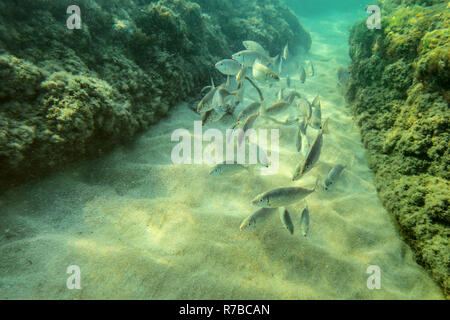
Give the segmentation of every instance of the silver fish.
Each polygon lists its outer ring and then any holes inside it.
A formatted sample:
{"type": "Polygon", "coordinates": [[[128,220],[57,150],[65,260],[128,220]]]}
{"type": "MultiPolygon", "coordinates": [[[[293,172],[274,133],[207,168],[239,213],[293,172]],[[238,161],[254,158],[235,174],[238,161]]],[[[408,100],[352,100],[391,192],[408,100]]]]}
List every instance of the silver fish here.
{"type": "Polygon", "coordinates": [[[227,162],[223,162],[213,167],[209,174],[213,176],[232,175],[239,172],[244,170],[248,170],[248,167],[245,166],[241,164],[236,163],[230,164],[225,163],[227,162]]]}
{"type": "Polygon", "coordinates": [[[280,219],[284,227],[288,230],[291,235],[294,233],[294,226],[292,222],[292,220],[288,211],[285,207],[281,207],[280,209],[279,207],[280,219]]]}
{"type": "Polygon", "coordinates": [[[246,49],[252,51],[256,51],[268,56],[268,55],[267,51],[263,48],[263,46],[258,43],[254,41],[246,40],[247,41],[243,41],[243,44],[246,49]]]}
{"type": "Polygon", "coordinates": [[[273,71],[266,66],[259,62],[259,60],[256,60],[253,65],[252,74],[255,79],[261,82],[273,82],[280,81],[280,79],[278,75],[273,71]]]}
{"type": "MultiPolygon", "coordinates": [[[[272,66],[275,65],[275,62],[278,58],[278,56],[272,58],[262,53],[257,51],[248,50],[244,50],[239,52],[232,55],[232,59],[236,61],[244,66],[249,67],[253,67],[254,61],[258,60],[267,65],[271,64],[272,66]]],[[[236,73],[239,72],[238,70],[236,73]]]]}
{"type": "Polygon", "coordinates": [[[280,101],[273,104],[266,109],[264,110],[264,114],[267,115],[274,115],[279,113],[283,111],[288,107],[291,105],[286,101],[280,101]]]}
{"type": "Polygon", "coordinates": [[[299,112],[306,117],[307,121],[308,120],[311,118],[312,114],[312,107],[308,100],[304,98],[300,98],[297,102],[297,107],[299,112]]]}
{"type": "Polygon", "coordinates": [[[243,125],[242,131],[239,133],[238,140],[238,145],[240,146],[242,142],[245,137],[245,134],[248,129],[252,128],[258,116],[258,114],[251,114],[246,120],[243,125]]]}
{"type": "Polygon", "coordinates": [[[315,140],[304,162],[300,162],[298,166],[296,168],[293,175],[292,181],[296,181],[297,180],[311,170],[317,162],[320,156],[323,143],[323,133],[324,132],[320,131],[315,140]]]}
{"type": "Polygon", "coordinates": [[[212,86],[209,92],[204,96],[200,102],[197,107],[197,112],[200,113],[202,109],[206,106],[211,105],[212,102],[217,90],[217,87],[212,86]]]}
{"type": "Polygon", "coordinates": [[[301,66],[300,69],[300,80],[302,84],[304,84],[306,80],[306,72],[303,66],[301,66]]]}
{"type": "Polygon", "coordinates": [[[315,108],[321,108],[320,97],[318,94],[314,99],[312,103],[312,107],[315,108]]]}
{"type": "Polygon", "coordinates": [[[256,225],[267,220],[272,214],[276,212],[276,209],[270,208],[263,208],[258,210],[243,220],[240,226],[240,231],[244,231],[246,229],[252,229],[256,227],[256,225]]]}
{"type": "Polygon", "coordinates": [[[332,168],[329,172],[324,182],[323,187],[324,190],[327,191],[331,189],[341,174],[343,170],[348,166],[345,165],[338,164],[332,168]]]}
{"type": "Polygon", "coordinates": [[[229,76],[236,76],[242,68],[241,64],[234,60],[230,59],[225,59],[216,63],[215,67],[218,70],[223,74],[229,76]]]}
{"type": "Polygon", "coordinates": [[[302,211],[300,221],[300,227],[304,237],[305,237],[308,235],[309,231],[310,222],[308,205],[306,204],[305,208],[302,211]]]}
{"type": "Polygon", "coordinates": [[[297,135],[296,140],[296,148],[297,152],[300,152],[302,150],[302,146],[304,142],[304,135],[306,138],[307,123],[305,119],[304,118],[302,122],[298,122],[298,126],[299,126],[297,135]]]}
{"type": "Polygon", "coordinates": [[[261,103],[259,102],[253,102],[245,107],[239,114],[237,118],[238,122],[239,121],[243,119],[247,119],[249,116],[258,112],[261,106],[261,103]]]}
{"type": "Polygon", "coordinates": [[[289,52],[288,49],[288,45],[287,43],[283,50],[283,56],[282,56],[285,61],[288,59],[289,52]]]}
{"type": "Polygon", "coordinates": [[[312,190],[299,187],[283,187],[274,189],[263,193],[257,196],[252,200],[252,204],[260,207],[269,208],[284,207],[300,201],[315,191],[317,185],[317,181],[315,186],[312,190]]]}

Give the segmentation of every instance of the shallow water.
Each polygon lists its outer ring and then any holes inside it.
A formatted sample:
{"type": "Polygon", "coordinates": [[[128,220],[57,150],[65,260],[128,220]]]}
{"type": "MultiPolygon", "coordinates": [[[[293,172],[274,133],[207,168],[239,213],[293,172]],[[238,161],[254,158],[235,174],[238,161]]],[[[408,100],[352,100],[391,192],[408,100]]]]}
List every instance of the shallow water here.
{"type": "MultiPolygon", "coordinates": [[[[279,126],[259,119],[256,128],[280,128],[280,170],[275,176],[261,176],[244,171],[232,176],[209,176],[209,165],[173,165],[170,156],[175,143],[170,142],[171,133],[178,128],[193,129],[193,123],[200,118],[184,102],[172,108],[167,118],[150,128],[130,145],[118,148],[103,159],[81,163],[38,182],[11,190],[0,198],[3,219],[0,229],[0,299],[28,298],[85,299],[109,298],[126,299],[442,299],[441,291],[424,269],[414,262],[411,251],[400,238],[389,215],[382,207],[373,184],[373,177],[365,159],[365,152],[336,80],[337,69],[349,62],[347,42],[349,19],[342,16],[324,16],[321,20],[301,18],[303,25],[311,32],[313,39],[311,55],[317,74],[302,85],[293,74],[294,86],[311,101],[318,93],[322,98],[322,116],[329,119],[330,134],[324,136],[323,151],[318,165],[300,181],[291,183],[292,172],[299,159],[295,147],[296,126],[279,126]],[[283,228],[277,215],[253,231],[239,232],[240,222],[256,209],[250,202],[257,194],[279,186],[299,186],[312,187],[317,177],[323,177],[335,163],[351,164],[330,193],[319,191],[306,198],[311,216],[311,231],[306,239],[296,230],[292,236],[283,228]],[[80,265],[82,290],[68,290],[66,268],[71,265],[80,265]],[[367,269],[371,264],[381,268],[381,290],[370,290],[367,286],[367,269]]],[[[206,128],[228,129],[233,121],[226,118],[222,121],[206,124],[206,128]]],[[[278,86],[263,89],[267,100],[275,102],[278,86]]],[[[296,224],[304,201],[289,207],[296,224]]],[[[256,92],[248,87],[247,97],[256,97],[256,92]]],[[[315,130],[308,132],[314,138],[315,130]]]]}

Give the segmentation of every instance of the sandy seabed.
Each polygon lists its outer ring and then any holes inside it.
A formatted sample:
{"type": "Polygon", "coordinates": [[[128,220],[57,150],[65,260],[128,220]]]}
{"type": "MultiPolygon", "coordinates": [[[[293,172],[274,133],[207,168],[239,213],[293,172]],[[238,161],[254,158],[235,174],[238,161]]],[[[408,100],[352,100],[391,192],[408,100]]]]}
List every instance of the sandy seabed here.
{"type": "MultiPolygon", "coordinates": [[[[255,123],[255,128],[280,128],[280,171],[274,176],[262,176],[244,170],[232,176],[209,176],[209,165],[173,165],[171,159],[172,148],[171,135],[175,129],[186,128],[192,132],[194,122],[200,118],[184,103],[172,108],[168,116],[139,137],[131,145],[120,147],[100,160],[82,162],[35,183],[11,190],[0,197],[0,299],[330,299],[443,299],[441,291],[424,269],[414,262],[411,250],[401,239],[390,217],[378,199],[359,136],[336,80],[337,69],[349,63],[347,41],[347,19],[301,20],[311,32],[314,41],[311,56],[317,73],[303,85],[298,82],[298,75],[292,74],[293,84],[310,102],[318,93],[322,96],[322,119],[329,118],[330,134],[324,136],[324,145],[318,165],[302,179],[291,183],[292,172],[301,158],[295,149],[296,125],[282,126],[260,119],[255,123]],[[352,164],[343,174],[333,190],[326,192],[319,190],[307,198],[311,219],[310,234],[305,239],[298,230],[299,214],[306,201],[289,207],[296,228],[293,236],[283,228],[277,213],[254,231],[240,232],[239,225],[244,218],[256,210],[250,201],[259,193],[281,186],[301,186],[312,188],[317,177],[323,178],[331,167],[337,163],[352,164]],[[368,290],[366,269],[371,265],[379,266],[381,273],[381,290],[368,290]],[[81,290],[69,290],[66,285],[70,264],[81,267],[81,290]]],[[[221,121],[208,123],[204,129],[213,128],[224,130],[234,122],[224,117],[221,121]]],[[[268,103],[275,101],[278,86],[263,89],[268,103]]],[[[248,87],[246,104],[257,98],[256,92],[248,87]]],[[[312,140],[317,132],[312,128],[308,133],[312,140]]]]}

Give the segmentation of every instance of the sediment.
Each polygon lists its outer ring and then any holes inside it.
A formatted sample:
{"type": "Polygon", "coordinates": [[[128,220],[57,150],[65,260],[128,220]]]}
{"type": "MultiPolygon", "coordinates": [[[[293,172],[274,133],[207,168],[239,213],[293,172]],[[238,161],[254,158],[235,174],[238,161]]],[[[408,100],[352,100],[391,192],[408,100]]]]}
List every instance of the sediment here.
{"type": "Polygon", "coordinates": [[[66,11],[73,1],[24,0],[20,1],[4,0],[0,5],[0,189],[5,189],[43,175],[57,168],[80,159],[97,155],[126,140],[161,119],[174,104],[197,93],[199,88],[209,83],[211,78],[220,76],[214,69],[214,63],[241,49],[243,40],[257,40],[275,56],[287,42],[294,54],[297,50],[309,51],[311,39],[292,12],[278,0],[238,0],[230,1],[208,0],[163,0],[159,1],[129,0],[81,0],[77,2],[81,11],[81,30],[69,30],[65,23],[69,16],[66,11]]]}
{"type": "Polygon", "coordinates": [[[450,8],[447,1],[398,1],[379,1],[382,12],[382,30],[369,30],[363,20],[353,27],[350,38],[351,74],[347,94],[355,120],[360,129],[362,140],[367,151],[369,164],[375,174],[375,181],[379,196],[383,204],[393,217],[406,241],[415,252],[417,262],[425,267],[440,285],[448,299],[450,295],[450,284],[449,275],[450,265],[449,238],[450,232],[449,197],[450,159],[449,155],[450,137],[449,127],[450,57],[450,8]]]}

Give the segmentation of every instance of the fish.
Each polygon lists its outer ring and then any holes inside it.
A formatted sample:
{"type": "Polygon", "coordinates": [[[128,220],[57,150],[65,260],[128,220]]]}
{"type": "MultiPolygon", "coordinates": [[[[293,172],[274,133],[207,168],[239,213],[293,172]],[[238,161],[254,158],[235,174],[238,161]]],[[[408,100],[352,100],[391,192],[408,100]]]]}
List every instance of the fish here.
{"type": "Polygon", "coordinates": [[[322,147],[323,143],[323,133],[324,132],[320,131],[315,140],[308,153],[304,162],[300,162],[298,166],[296,168],[293,175],[292,181],[296,181],[297,180],[311,170],[317,162],[320,157],[322,147]]]}
{"type": "Polygon", "coordinates": [[[241,232],[247,229],[252,229],[256,227],[256,225],[262,222],[267,220],[271,215],[275,213],[276,209],[270,208],[262,208],[245,218],[242,222],[240,226],[240,230],[241,232]]]}
{"type": "Polygon", "coordinates": [[[314,189],[307,189],[300,187],[282,187],[271,190],[258,195],[252,200],[252,204],[259,207],[268,208],[285,207],[298,202],[302,200],[309,195],[315,191],[317,184],[317,179],[314,189]]]}
{"type": "Polygon", "coordinates": [[[223,74],[229,76],[235,76],[239,73],[242,68],[241,64],[238,62],[234,60],[230,59],[225,59],[216,63],[215,67],[218,70],[223,74]]]}
{"type": "Polygon", "coordinates": [[[258,43],[254,41],[246,40],[247,41],[243,41],[243,44],[246,49],[252,51],[256,51],[268,56],[268,52],[263,48],[263,46],[258,43]]]}
{"type": "Polygon", "coordinates": [[[245,107],[239,114],[237,118],[238,121],[243,119],[247,119],[250,115],[257,113],[258,113],[261,106],[261,103],[259,102],[253,102],[245,107]]]}
{"type": "Polygon", "coordinates": [[[330,170],[323,184],[323,189],[326,191],[330,190],[332,188],[336,181],[339,177],[344,169],[348,166],[340,164],[339,164],[337,164],[330,170]]]}
{"type": "Polygon", "coordinates": [[[297,152],[299,152],[303,149],[302,148],[304,141],[304,135],[306,138],[307,123],[306,119],[302,119],[304,120],[301,122],[298,121],[298,131],[296,139],[296,148],[297,152]]]}
{"type": "Polygon", "coordinates": [[[273,104],[266,109],[264,110],[264,114],[267,115],[272,115],[277,114],[285,110],[285,108],[289,107],[291,105],[286,101],[280,101],[273,104]]]}
{"type": "Polygon", "coordinates": [[[322,124],[321,119],[321,112],[320,108],[314,108],[312,113],[312,117],[310,119],[310,126],[315,129],[320,129],[322,124]]]}
{"type": "Polygon", "coordinates": [[[289,75],[287,75],[286,80],[287,87],[290,88],[291,84],[291,80],[289,75]]]}
{"type": "Polygon", "coordinates": [[[315,71],[313,63],[311,60],[308,60],[307,68],[310,70],[308,70],[310,75],[313,76],[315,76],[315,71]]]}
{"type": "Polygon", "coordinates": [[[322,126],[321,111],[321,105],[319,96],[317,96],[313,101],[312,105],[313,109],[312,114],[310,120],[310,126],[318,130],[320,130],[322,126]]]}
{"type": "Polygon", "coordinates": [[[308,205],[306,204],[304,209],[302,211],[300,221],[300,228],[303,235],[305,237],[307,236],[309,232],[310,222],[308,205]]]}
{"type": "Polygon", "coordinates": [[[280,208],[279,209],[280,219],[284,227],[288,230],[291,235],[294,233],[294,226],[292,222],[292,220],[288,211],[287,208],[283,207],[282,207],[280,208]]]}
{"type": "Polygon", "coordinates": [[[272,58],[264,54],[257,51],[248,50],[244,50],[239,52],[232,55],[232,59],[247,67],[253,67],[254,64],[256,60],[258,60],[262,62],[262,63],[266,65],[270,65],[274,66],[276,61],[278,58],[278,56],[272,58]]]}
{"type": "Polygon", "coordinates": [[[239,72],[237,73],[236,77],[236,81],[239,83],[243,81],[244,81],[245,77],[246,76],[248,71],[248,67],[244,66],[243,66],[239,72]]]}
{"type": "Polygon", "coordinates": [[[301,153],[306,160],[306,158],[310,149],[310,142],[307,136],[306,131],[306,127],[305,129],[305,133],[301,135],[301,153]]]}
{"type": "Polygon", "coordinates": [[[285,61],[288,59],[289,52],[288,51],[288,45],[287,43],[283,50],[283,54],[282,56],[285,61]]]}
{"type": "Polygon", "coordinates": [[[295,90],[293,90],[289,92],[284,99],[286,101],[290,104],[292,104],[295,99],[298,98],[300,99],[301,98],[301,94],[295,90]]]}
{"type": "Polygon", "coordinates": [[[300,66],[300,80],[302,84],[304,84],[306,80],[307,75],[306,74],[305,68],[302,66],[300,66]]]}
{"type": "Polygon", "coordinates": [[[259,114],[252,114],[246,119],[243,125],[242,131],[239,133],[238,140],[238,145],[240,146],[242,142],[245,137],[245,134],[248,129],[252,128],[259,114]]]}
{"type": "Polygon", "coordinates": [[[235,163],[229,164],[225,162],[215,165],[209,173],[210,175],[214,176],[233,175],[239,172],[246,170],[248,170],[248,167],[241,164],[235,163]]]}
{"type": "Polygon", "coordinates": [[[304,98],[300,98],[297,102],[297,108],[300,113],[305,116],[308,122],[312,115],[312,107],[308,100],[304,98]]]}
{"type": "Polygon", "coordinates": [[[319,109],[321,108],[320,97],[318,94],[314,99],[312,103],[312,107],[315,108],[319,108],[319,109]]]}
{"type": "Polygon", "coordinates": [[[273,71],[266,66],[260,63],[259,60],[256,60],[253,65],[253,69],[252,74],[255,79],[261,82],[273,82],[280,81],[280,79],[278,75],[273,71]]]}
{"type": "Polygon", "coordinates": [[[197,112],[200,113],[203,108],[208,105],[211,105],[212,102],[217,90],[217,86],[216,88],[213,83],[212,86],[210,90],[202,99],[199,103],[197,107],[197,112]]]}

